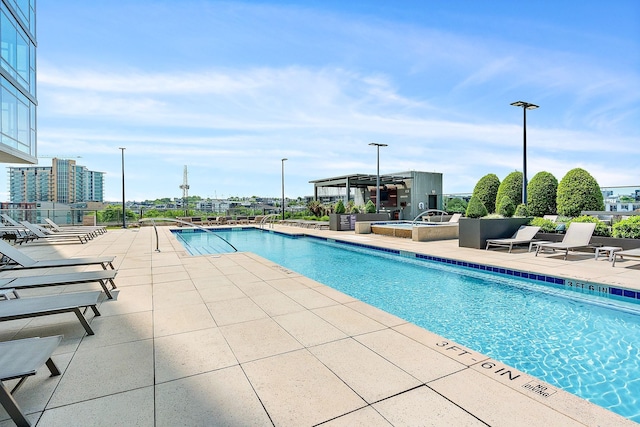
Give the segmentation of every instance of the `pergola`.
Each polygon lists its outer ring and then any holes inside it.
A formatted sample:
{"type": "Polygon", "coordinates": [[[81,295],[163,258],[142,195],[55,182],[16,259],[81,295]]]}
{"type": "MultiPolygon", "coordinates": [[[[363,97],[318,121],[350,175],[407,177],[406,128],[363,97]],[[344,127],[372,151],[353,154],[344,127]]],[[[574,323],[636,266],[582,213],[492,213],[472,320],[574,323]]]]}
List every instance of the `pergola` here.
{"type": "MultiPolygon", "coordinates": [[[[351,188],[361,188],[376,187],[377,175],[373,174],[353,174],[342,176],[310,181],[309,182],[314,184],[314,199],[318,201],[318,189],[327,187],[332,188],[345,188],[346,190],[347,201],[350,200],[350,192],[351,188]]],[[[407,179],[411,179],[411,176],[399,175],[380,175],[380,186],[391,185],[403,185],[407,179]]]]}

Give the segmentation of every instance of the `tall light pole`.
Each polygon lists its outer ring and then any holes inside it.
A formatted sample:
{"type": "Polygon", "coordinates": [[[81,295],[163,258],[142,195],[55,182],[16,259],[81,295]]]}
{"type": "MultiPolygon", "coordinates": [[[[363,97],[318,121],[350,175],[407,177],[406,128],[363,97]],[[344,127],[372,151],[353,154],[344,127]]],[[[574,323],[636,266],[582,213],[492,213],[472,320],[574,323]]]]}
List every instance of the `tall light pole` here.
{"type": "Polygon", "coordinates": [[[118,148],[121,150],[122,166],[122,225],[123,229],[126,229],[125,202],[125,178],[124,157],[124,150],[127,148],[121,147],[118,148]]]}
{"type": "Polygon", "coordinates": [[[288,160],[287,158],[283,158],[281,159],[282,169],[282,219],[284,222],[285,218],[285,204],[284,175],[284,162],[288,160]]]}
{"type": "Polygon", "coordinates": [[[527,158],[526,135],[526,111],[536,109],[540,106],[530,103],[521,101],[517,101],[510,104],[510,105],[523,108],[523,179],[522,200],[522,204],[527,205],[527,158]]]}
{"type": "Polygon", "coordinates": [[[380,151],[380,147],[385,147],[389,144],[375,143],[369,143],[370,146],[376,146],[377,152],[377,166],[376,189],[376,213],[379,213],[380,207],[380,151]]]}

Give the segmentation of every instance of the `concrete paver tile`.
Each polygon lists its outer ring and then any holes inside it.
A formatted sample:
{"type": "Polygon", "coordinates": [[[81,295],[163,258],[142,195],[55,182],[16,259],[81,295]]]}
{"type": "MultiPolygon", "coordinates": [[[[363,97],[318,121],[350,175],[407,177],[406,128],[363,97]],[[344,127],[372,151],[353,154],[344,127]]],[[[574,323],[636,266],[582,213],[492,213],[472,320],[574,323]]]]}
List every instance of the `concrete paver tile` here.
{"type": "Polygon", "coordinates": [[[153,311],[153,322],[154,336],[158,337],[203,329],[216,327],[215,323],[208,309],[204,304],[196,305],[177,307],[153,311]]]}
{"type": "Polygon", "coordinates": [[[120,426],[154,427],[154,387],[145,387],[137,389],[47,410],[40,419],[38,425],[52,427],[66,427],[72,424],[85,427],[120,426]]]}
{"type": "Polygon", "coordinates": [[[274,320],[290,334],[306,347],[322,344],[340,339],[347,338],[346,334],[310,311],[303,311],[274,317],[274,320]]]}
{"type": "Polygon", "coordinates": [[[392,426],[383,416],[370,406],[357,410],[322,424],[323,427],[390,427],[392,426]]]}
{"type": "Polygon", "coordinates": [[[447,357],[414,340],[391,329],[387,329],[357,336],[355,339],[407,372],[424,383],[466,368],[466,366],[447,357]]]}
{"type": "Polygon", "coordinates": [[[308,309],[313,309],[323,307],[334,306],[339,304],[339,302],[331,298],[324,295],[315,288],[305,288],[288,291],[282,291],[288,296],[303,306],[308,309]]]}
{"type": "Polygon", "coordinates": [[[306,309],[287,296],[281,293],[274,293],[264,294],[253,296],[252,299],[256,304],[270,316],[274,316],[297,312],[305,310],[306,309]]]}
{"type": "Polygon", "coordinates": [[[246,295],[237,285],[230,284],[226,286],[221,286],[202,288],[198,289],[200,293],[201,297],[205,303],[210,302],[222,301],[226,300],[235,299],[246,297],[246,295]]]}
{"type": "Polygon", "coordinates": [[[301,350],[259,360],[244,364],[243,368],[268,412],[276,425],[289,426],[307,426],[319,423],[365,406],[365,402],[326,367],[306,350],[301,350]]]}
{"type": "Polygon", "coordinates": [[[368,348],[351,338],[349,338],[309,348],[309,351],[313,354],[351,388],[369,403],[377,401],[418,386],[422,383],[368,348]]]}
{"type": "Polygon", "coordinates": [[[221,333],[216,327],[197,331],[188,332],[156,338],[154,347],[155,363],[155,373],[156,383],[159,383],[235,365],[237,361],[221,333]]]}
{"type": "Polygon", "coordinates": [[[301,344],[294,339],[281,327],[271,318],[257,320],[219,327],[236,357],[241,363],[292,351],[302,348],[301,344]]]}
{"type": "MultiPolygon", "coordinates": [[[[49,369],[45,366],[43,366],[37,370],[36,375],[29,378],[23,385],[14,395],[15,398],[24,414],[28,414],[43,411],[63,376],[51,377],[49,369]]],[[[73,352],[55,356],[52,359],[60,371],[64,373],[67,369],[73,355],[73,352]]],[[[2,406],[0,406],[0,420],[10,420],[9,416],[2,406]]],[[[17,383],[18,379],[3,382],[10,391],[17,383]]],[[[10,425],[15,427],[15,423],[10,425]]]]}
{"type": "Polygon", "coordinates": [[[98,348],[76,353],[63,376],[47,407],[51,408],[87,400],[133,389],[153,385],[153,340],[145,340],[98,348]]]}
{"type": "Polygon", "coordinates": [[[86,336],[80,344],[77,351],[90,351],[97,348],[153,338],[152,311],[125,314],[116,316],[104,316],[96,317],[92,320],[91,325],[95,335],[91,336],[86,336]]]}
{"type": "Polygon", "coordinates": [[[240,367],[235,366],[156,385],[156,427],[195,426],[207,427],[212,426],[228,427],[243,426],[273,426],[250,384],[240,367]]]}
{"type": "Polygon", "coordinates": [[[513,393],[510,388],[472,369],[468,369],[428,383],[428,386],[447,399],[471,413],[489,425],[499,427],[511,427],[517,425],[561,426],[566,427],[584,425],[570,418],[519,393],[513,393]]]}
{"type": "MultiPolygon", "coordinates": [[[[463,426],[485,426],[486,424],[478,420],[472,415],[441,396],[429,388],[423,386],[374,404],[373,407],[395,426],[432,426],[436,427],[463,426]]],[[[519,424],[511,424],[514,426],[519,424]]]]}
{"type": "Polygon", "coordinates": [[[229,300],[217,301],[206,303],[217,325],[220,326],[238,323],[264,318],[269,316],[257,304],[247,297],[229,300]]]}
{"type": "Polygon", "coordinates": [[[140,285],[138,286],[132,286],[122,289],[118,296],[117,301],[105,301],[100,305],[99,310],[102,316],[118,315],[143,311],[149,311],[153,309],[152,296],[152,285],[140,285]]]}
{"type": "Polygon", "coordinates": [[[389,327],[396,326],[407,323],[407,321],[361,301],[355,301],[353,302],[345,303],[345,306],[349,307],[389,327]]]}
{"type": "Polygon", "coordinates": [[[344,305],[334,305],[334,306],[318,308],[311,311],[350,336],[357,335],[384,329],[386,326],[344,305]]]}
{"type": "Polygon", "coordinates": [[[195,289],[192,290],[172,293],[161,292],[157,295],[154,291],[153,300],[153,308],[159,310],[184,306],[202,304],[203,302],[199,292],[195,289]]]}

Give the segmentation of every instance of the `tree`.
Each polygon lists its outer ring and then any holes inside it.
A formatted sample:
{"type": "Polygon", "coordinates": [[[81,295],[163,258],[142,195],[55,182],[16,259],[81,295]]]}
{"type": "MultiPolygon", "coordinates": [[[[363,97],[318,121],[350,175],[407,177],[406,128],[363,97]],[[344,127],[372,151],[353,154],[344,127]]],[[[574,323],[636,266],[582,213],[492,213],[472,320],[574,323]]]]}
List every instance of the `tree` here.
{"type": "Polygon", "coordinates": [[[586,170],[579,168],[574,168],[567,173],[558,184],[556,201],[558,214],[571,217],[575,217],[580,215],[582,211],[604,211],[604,205],[603,195],[597,182],[586,170]]]}
{"type": "Polygon", "coordinates": [[[554,175],[545,171],[541,171],[535,175],[527,185],[527,195],[528,211],[531,216],[540,217],[551,214],[557,214],[556,203],[558,182],[554,175]]]}
{"type": "Polygon", "coordinates": [[[316,201],[318,200],[313,200],[312,202],[311,200],[307,206],[308,209],[312,214],[313,215],[317,217],[321,217],[322,216],[324,212],[324,208],[320,201],[316,201]]]}
{"type": "Polygon", "coordinates": [[[500,181],[496,174],[487,174],[478,181],[473,191],[472,198],[475,196],[481,201],[488,213],[494,213],[496,208],[496,200],[498,189],[500,185],[500,181]]]}
{"type": "Polygon", "coordinates": [[[466,214],[467,218],[479,218],[488,215],[488,211],[482,201],[478,196],[474,195],[471,198],[467,207],[466,214]]]}
{"type": "Polygon", "coordinates": [[[506,196],[512,203],[519,203],[522,199],[522,192],[523,176],[522,172],[514,171],[507,175],[498,188],[496,199],[497,203],[495,211],[500,212],[500,204],[506,196]]]}
{"type": "Polygon", "coordinates": [[[342,200],[341,199],[336,203],[334,211],[337,214],[344,214],[346,211],[346,209],[342,200]]]}
{"type": "Polygon", "coordinates": [[[370,200],[368,200],[365,206],[365,212],[368,213],[376,213],[376,207],[374,203],[370,200]]]}
{"type": "Polygon", "coordinates": [[[462,199],[458,198],[454,198],[446,201],[446,203],[445,210],[449,213],[464,213],[466,210],[467,206],[467,202],[466,202],[462,199]]]}

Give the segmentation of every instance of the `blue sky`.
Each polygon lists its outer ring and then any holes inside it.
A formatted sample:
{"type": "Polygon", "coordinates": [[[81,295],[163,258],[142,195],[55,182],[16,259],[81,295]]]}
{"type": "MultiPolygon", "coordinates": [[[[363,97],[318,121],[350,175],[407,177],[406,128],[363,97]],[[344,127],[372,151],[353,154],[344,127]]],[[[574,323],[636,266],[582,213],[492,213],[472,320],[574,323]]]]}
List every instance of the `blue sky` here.
{"type": "MultiPolygon", "coordinates": [[[[38,154],[45,156],[79,156],[77,163],[106,173],[106,200],[121,200],[121,147],[125,147],[126,200],[179,197],[184,165],[188,165],[190,194],[209,197],[281,195],[281,158],[288,158],[285,168],[287,198],[313,194],[311,180],[354,173],[376,173],[376,151],[369,142],[389,144],[380,151],[380,173],[414,170],[443,172],[445,193],[470,192],[480,177],[493,172],[502,180],[511,171],[522,170],[522,110],[509,105],[521,99],[541,106],[527,115],[528,177],[546,170],[560,180],[569,169],[582,166],[603,186],[640,185],[640,1],[515,1],[249,1],[245,2],[136,0],[38,0],[38,154]]],[[[39,165],[50,165],[50,158],[42,158],[39,165]]]]}

